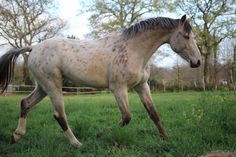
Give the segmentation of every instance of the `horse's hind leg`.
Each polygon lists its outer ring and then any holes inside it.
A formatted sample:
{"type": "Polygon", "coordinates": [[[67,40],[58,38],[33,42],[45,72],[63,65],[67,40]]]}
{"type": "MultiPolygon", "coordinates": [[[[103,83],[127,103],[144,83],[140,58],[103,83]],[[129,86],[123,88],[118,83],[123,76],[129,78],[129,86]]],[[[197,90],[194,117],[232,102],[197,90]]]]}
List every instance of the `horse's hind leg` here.
{"type": "Polygon", "coordinates": [[[26,121],[27,115],[30,109],[39,102],[46,96],[45,92],[43,91],[39,85],[36,85],[35,89],[31,93],[31,94],[26,97],[27,98],[22,99],[21,104],[21,108],[20,117],[18,122],[18,126],[14,133],[12,134],[11,143],[13,143],[20,139],[22,135],[24,135],[26,131],[26,121]]]}
{"type": "Polygon", "coordinates": [[[61,71],[55,63],[57,62],[46,62],[44,65],[43,63],[41,68],[34,67],[36,66],[32,64],[31,70],[34,75],[34,77],[39,83],[42,88],[47,94],[49,97],[52,103],[53,111],[53,115],[55,119],[56,119],[63,130],[66,134],[71,144],[76,147],[80,147],[82,145],[81,144],[76,138],[68,125],[64,107],[64,103],[62,91],[62,76],[61,71]]]}
{"type": "Polygon", "coordinates": [[[54,117],[57,121],[63,130],[66,134],[71,144],[76,147],[80,147],[82,144],[77,140],[69,126],[68,127],[67,119],[64,107],[64,102],[63,98],[62,91],[61,89],[54,88],[50,88],[53,89],[48,94],[51,100],[53,107],[53,115],[54,117]]]}
{"type": "Polygon", "coordinates": [[[80,147],[82,145],[81,144],[76,138],[68,125],[67,120],[66,113],[65,113],[63,96],[62,91],[62,77],[60,71],[60,70],[55,67],[48,67],[46,68],[45,69],[45,73],[41,74],[40,72],[36,73],[35,71],[35,75],[36,79],[40,80],[41,85],[43,89],[47,94],[49,96],[52,103],[53,109],[53,115],[63,130],[66,134],[71,144],[76,147],[80,147]],[[46,71],[49,70],[51,71],[46,71]]]}
{"type": "Polygon", "coordinates": [[[136,92],[138,93],[140,98],[150,117],[153,121],[157,127],[161,135],[164,139],[167,139],[168,137],[168,135],[166,131],[165,130],[165,129],[161,124],[159,116],[154,106],[151,96],[149,85],[148,85],[146,81],[145,83],[139,85],[135,87],[136,92]]]}

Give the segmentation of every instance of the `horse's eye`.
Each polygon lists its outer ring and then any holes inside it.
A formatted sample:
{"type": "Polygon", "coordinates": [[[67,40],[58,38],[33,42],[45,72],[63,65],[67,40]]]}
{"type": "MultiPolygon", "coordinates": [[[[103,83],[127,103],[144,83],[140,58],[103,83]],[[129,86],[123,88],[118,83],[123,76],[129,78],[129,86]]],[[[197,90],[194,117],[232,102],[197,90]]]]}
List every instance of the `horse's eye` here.
{"type": "Polygon", "coordinates": [[[187,35],[182,36],[186,39],[189,39],[189,36],[187,35]]]}

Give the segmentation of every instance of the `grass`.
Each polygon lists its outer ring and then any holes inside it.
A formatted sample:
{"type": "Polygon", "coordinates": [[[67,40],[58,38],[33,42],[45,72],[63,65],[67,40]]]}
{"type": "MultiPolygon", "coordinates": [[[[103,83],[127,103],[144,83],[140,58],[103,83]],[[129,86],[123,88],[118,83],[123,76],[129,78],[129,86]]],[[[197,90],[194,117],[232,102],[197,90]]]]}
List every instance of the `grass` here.
{"type": "Polygon", "coordinates": [[[12,145],[8,144],[11,134],[16,129],[19,112],[19,102],[23,96],[18,96],[0,97],[0,156],[3,157],[63,157],[80,157],[78,156],[97,157],[153,157],[169,157],[198,156],[210,151],[217,150],[236,151],[236,97],[232,93],[226,92],[211,93],[195,92],[184,92],[180,93],[154,93],[153,98],[159,113],[162,121],[168,132],[170,137],[168,141],[164,141],[158,136],[158,132],[153,123],[149,118],[137,95],[133,93],[129,93],[129,99],[132,115],[132,119],[129,125],[122,128],[117,125],[121,115],[114,98],[111,94],[86,95],[74,96],[65,96],[65,103],[69,124],[77,137],[84,144],[79,150],[71,147],[62,130],[52,116],[52,111],[50,102],[48,98],[45,99],[32,109],[28,116],[27,127],[27,133],[20,141],[12,145]]]}

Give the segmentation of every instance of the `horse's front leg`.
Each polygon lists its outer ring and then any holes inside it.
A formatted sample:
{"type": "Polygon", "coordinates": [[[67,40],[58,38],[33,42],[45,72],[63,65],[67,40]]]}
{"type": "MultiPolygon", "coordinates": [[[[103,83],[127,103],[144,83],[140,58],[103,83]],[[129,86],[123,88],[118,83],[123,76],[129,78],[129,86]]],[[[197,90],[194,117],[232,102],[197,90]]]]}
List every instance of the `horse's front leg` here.
{"type": "Polygon", "coordinates": [[[118,104],[120,110],[122,114],[122,118],[120,122],[118,123],[122,126],[126,125],[130,122],[131,118],[131,115],[128,104],[128,90],[126,86],[111,86],[110,88],[114,95],[118,104]]]}
{"type": "Polygon", "coordinates": [[[135,87],[135,89],[139,96],[142,102],[150,117],[153,121],[157,127],[161,135],[164,139],[168,139],[168,135],[165,129],[162,125],[160,121],[160,120],[159,116],[154,106],[151,96],[151,94],[149,86],[147,83],[147,82],[144,83],[139,85],[135,87]]]}

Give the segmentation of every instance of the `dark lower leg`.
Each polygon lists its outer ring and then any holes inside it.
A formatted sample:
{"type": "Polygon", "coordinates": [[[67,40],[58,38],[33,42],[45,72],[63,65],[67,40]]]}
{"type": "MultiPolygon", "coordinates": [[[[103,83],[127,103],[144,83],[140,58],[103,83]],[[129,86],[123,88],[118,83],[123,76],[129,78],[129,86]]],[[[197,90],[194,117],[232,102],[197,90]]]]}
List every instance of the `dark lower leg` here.
{"type": "Polygon", "coordinates": [[[26,118],[28,113],[31,108],[43,99],[46,95],[44,91],[43,92],[40,86],[39,88],[38,84],[35,89],[30,95],[23,99],[22,99],[21,103],[21,107],[20,118],[26,118]]]}
{"type": "Polygon", "coordinates": [[[21,102],[21,108],[20,117],[22,118],[26,118],[29,110],[30,109],[29,102],[27,100],[23,99],[21,102]]]}
{"type": "Polygon", "coordinates": [[[68,127],[66,120],[63,116],[58,116],[55,114],[53,115],[54,117],[57,121],[63,130],[64,131],[65,131],[69,128],[68,127]]]}
{"type": "Polygon", "coordinates": [[[153,121],[157,127],[160,133],[164,139],[167,139],[168,137],[168,135],[165,129],[161,124],[159,116],[153,105],[147,104],[144,105],[150,117],[153,121]]]}
{"type": "Polygon", "coordinates": [[[72,131],[68,125],[66,115],[64,109],[64,104],[59,102],[55,103],[57,101],[53,101],[54,103],[53,102],[54,107],[54,111],[53,115],[55,119],[56,119],[60,126],[67,136],[70,142],[73,146],[77,147],[77,148],[81,146],[81,143],[77,140],[72,131]]]}
{"type": "Polygon", "coordinates": [[[35,90],[28,96],[21,101],[21,108],[20,117],[18,123],[17,129],[15,131],[12,135],[10,143],[13,143],[20,139],[22,135],[24,135],[26,131],[26,121],[27,115],[31,108],[44,98],[46,95],[41,89],[39,86],[36,86],[35,90]]]}
{"type": "Polygon", "coordinates": [[[67,136],[69,140],[72,145],[78,148],[79,147],[82,145],[76,138],[70,128],[69,128],[67,123],[66,116],[65,114],[61,114],[61,115],[56,112],[55,114],[54,112],[54,117],[57,121],[67,136]]]}
{"type": "Polygon", "coordinates": [[[130,122],[131,118],[131,114],[129,112],[125,112],[127,113],[122,114],[122,119],[119,124],[121,125],[119,126],[124,126],[128,124],[130,122]]]}

